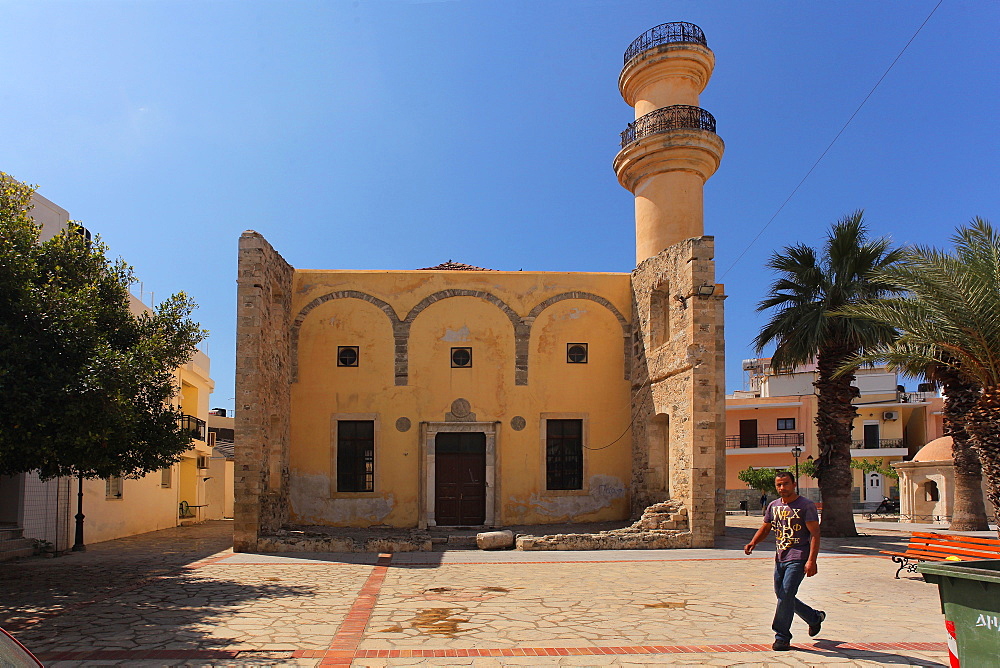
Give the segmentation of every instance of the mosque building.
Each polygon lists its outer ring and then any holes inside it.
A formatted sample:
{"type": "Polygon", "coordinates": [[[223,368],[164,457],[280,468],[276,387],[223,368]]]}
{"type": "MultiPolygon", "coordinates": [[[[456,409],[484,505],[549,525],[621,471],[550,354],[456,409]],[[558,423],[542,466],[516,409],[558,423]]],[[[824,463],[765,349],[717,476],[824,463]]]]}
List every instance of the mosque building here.
{"type": "Polygon", "coordinates": [[[684,519],[679,546],[708,547],[723,530],[725,497],[723,287],[715,283],[714,239],[703,232],[703,184],[718,168],[724,147],[711,115],[697,105],[715,64],[701,28],[688,23],[665,23],[646,32],[629,46],[619,81],[620,94],[635,111],[613,164],[620,183],[635,195],[636,268],[630,273],[494,271],[452,262],[410,272],[294,269],[255,231],[240,238],[238,289],[235,545],[238,551],[257,551],[288,527],[427,529],[437,527],[495,527],[620,520],[639,517],[647,506],[670,500],[684,519]]]}

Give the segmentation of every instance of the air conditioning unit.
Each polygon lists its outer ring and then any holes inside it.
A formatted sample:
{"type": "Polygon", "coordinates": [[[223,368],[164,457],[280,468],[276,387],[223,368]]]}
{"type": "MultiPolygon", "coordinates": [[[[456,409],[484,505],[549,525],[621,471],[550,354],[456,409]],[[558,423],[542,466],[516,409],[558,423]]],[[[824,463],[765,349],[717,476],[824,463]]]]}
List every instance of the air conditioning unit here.
{"type": "Polygon", "coordinates": [[[210,447],[215,447],[217,440],[217,433],[212,431],[208,433],[207,445],[210,447]]]}
{"type": "Polygon", "coordinates": [[[899,411],[884,411],[882,415],[883,420],[890,421],[894,421],[899,419],[899,411]]]}
{"type": "Polygon", "coordinates": [[[210,464],[208,456],[200,455],[197,458],[197,469],[208,469],[210,464]]]}

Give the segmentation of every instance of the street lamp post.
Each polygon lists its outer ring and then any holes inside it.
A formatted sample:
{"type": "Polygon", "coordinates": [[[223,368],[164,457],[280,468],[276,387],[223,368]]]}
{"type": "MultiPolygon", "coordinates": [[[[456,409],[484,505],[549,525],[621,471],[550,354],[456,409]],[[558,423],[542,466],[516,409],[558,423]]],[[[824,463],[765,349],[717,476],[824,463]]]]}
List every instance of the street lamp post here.
{"type": "Polygon", "coordinates": [[[803,451],[803,449],[799,446],[794,446],[791,451],[793,455],[795,462],[795,474],[796,482],[798,481],[799,473],[798,466],[798,462],[799,458],[803,451]]]}
{"type": "Polygon", "coordinates": [[[78,474],[78,511],[75,517],[76,522],[75,531],[75,543],[72,547],[72,551],[85,551],[86,549],[84,542],[84,526],[83,499],[83,489],[84,475],[78,474]]]}

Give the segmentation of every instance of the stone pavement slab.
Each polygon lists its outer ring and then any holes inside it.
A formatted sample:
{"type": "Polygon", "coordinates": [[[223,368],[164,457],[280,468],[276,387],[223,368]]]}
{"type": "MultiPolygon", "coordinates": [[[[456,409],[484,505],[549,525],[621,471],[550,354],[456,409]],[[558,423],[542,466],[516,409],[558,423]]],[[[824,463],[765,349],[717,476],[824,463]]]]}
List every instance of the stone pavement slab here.
{"type": "Polygon", "coordinates": [[[799,596],[829,613],[819,637],[807,638],[802,622],[794,624],[793,652],[771,652],[771,555],[759,550],[750,558],[740,551],[759,521],[734,521],[716,549],[596,552],[483,552],[472,550],[427,553],[250,555],[231,553],[231,522],[205,523],[92,546],[86,553],[8,563],[0,573],[0,624],[42,657],[47,666],[165,666],[628,665],[808,666],[947,665],[945,634],[936,588],[915,575],[894,579],[895,566],[876,552],[906,541],[902,532],[825,542],[819,576],[805,580],[799,596]]]}

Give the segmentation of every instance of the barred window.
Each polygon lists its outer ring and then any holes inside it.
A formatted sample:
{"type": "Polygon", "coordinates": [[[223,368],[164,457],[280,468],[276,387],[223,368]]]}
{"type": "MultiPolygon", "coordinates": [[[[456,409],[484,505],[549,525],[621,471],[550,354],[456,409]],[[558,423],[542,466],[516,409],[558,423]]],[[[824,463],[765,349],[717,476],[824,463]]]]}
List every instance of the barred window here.
{"type": "Polygon", "coordinates": [[[583,449],[582,445],[583,423],[582,419],[547,419],[546,424],[546,489],[551,490],[578,490],[583,488],[583,449]]]}
{"type": "Polygon", "coordinates": [[[374,490],[374,420],[339,420],[337,424],[337,488],[339,492],[369,492],[374,490]]]}

